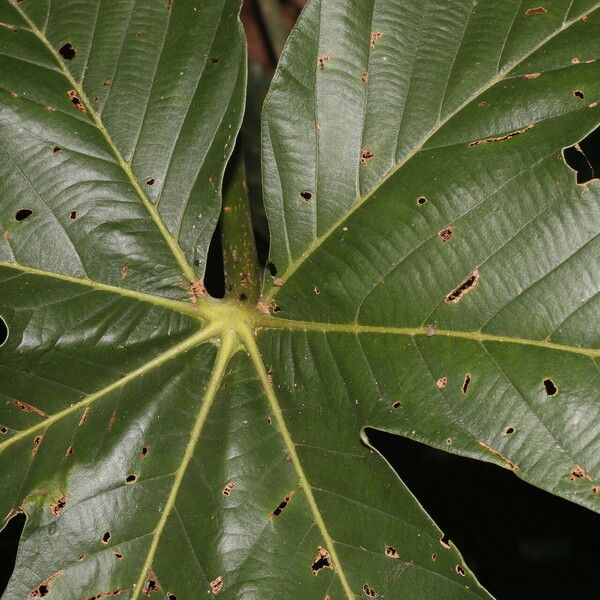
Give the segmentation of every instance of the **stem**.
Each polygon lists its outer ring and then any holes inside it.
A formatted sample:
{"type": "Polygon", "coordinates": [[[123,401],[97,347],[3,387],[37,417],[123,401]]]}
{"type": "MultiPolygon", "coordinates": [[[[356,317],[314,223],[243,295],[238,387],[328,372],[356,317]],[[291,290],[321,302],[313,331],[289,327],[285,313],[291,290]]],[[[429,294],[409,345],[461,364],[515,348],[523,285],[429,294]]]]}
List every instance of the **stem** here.
{"type": "Polygon", "coordinates": [[[248,187],[246,177],[245,163],[243,153],[238,149],[232,158],[229,181],[224,193],[221,220],[221,236],[225,276],[225,297],[255,304],[258,300],[260,293],[260,275],[253,229],[248,198],[248,187]]]}
{"type": "Polygon", "coordinates": [[[279,60],[288,36],[288,31],[284,23],[282,14],[278,0],[257,0],[257,4],[261,18],[265,27],[270,46],[276,60],[279,60]]]}

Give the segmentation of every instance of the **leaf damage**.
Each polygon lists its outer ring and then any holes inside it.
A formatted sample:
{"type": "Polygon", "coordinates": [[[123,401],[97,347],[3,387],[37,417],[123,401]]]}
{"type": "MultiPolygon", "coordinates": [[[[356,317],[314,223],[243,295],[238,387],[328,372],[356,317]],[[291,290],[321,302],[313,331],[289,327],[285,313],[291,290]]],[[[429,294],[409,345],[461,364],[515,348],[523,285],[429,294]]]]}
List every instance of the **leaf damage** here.
{"type": "Polygon", "coordinates": [[[324,569],[334,570],[334,566],[331,559],[330,553],[323,547],[319,546],[318,549],[317,554],[314,559],[311,566],[312,575],[316,576],[324,569]]]}
{"type": "Polygon", "coordinates": [[[513,462],[497,450],[493,448],[485,442],[481,440],[477,442],[481,447],[494,456],[499,459],[511,470],[516,472],[520,468],[513,462]]]}
{"type": "Polygon", "coordinates": [[[64,570],[59,570],[40,583],[38,586],[28,593],[28,598],[42,598],[46,596],[50,593],[52,586],[57,578],[63,574],[64,570]]]}
{"type": "Polygon", "coordinates": [[[459,303],[465,295],[469,293],[478,285],[480,278],[480,272],[476,269],[473,273],[461,281],[461,283],[448,293],[445,299],[446,303],[459,303]]]}
{"type": "Polygon", "coordinates": [[[496,136],[488,137],[472,141],[468,145],[470,148],[489,143],[507,141],[512,139],[520,135],[524,134],[534,128],[534,124],[530,124],[525,127],[500,136],[496,136]]]}

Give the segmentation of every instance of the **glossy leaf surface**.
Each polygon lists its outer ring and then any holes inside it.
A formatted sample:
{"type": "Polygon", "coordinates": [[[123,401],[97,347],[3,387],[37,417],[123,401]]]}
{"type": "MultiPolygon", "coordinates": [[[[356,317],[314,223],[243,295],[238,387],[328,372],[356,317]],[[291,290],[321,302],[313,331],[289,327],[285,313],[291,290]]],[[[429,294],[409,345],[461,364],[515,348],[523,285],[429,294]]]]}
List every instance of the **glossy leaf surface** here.
{"type": "Polygon", "coordinates": [[[557,0],[535,8],[516,2],[312,0],[290,38],[267,101],[263,125],[264,193],[273,247],[260,305],[206,298],[201,282],[207,250],[219,211],[222,173],[241,123],[246,62],[236,0],[123,2],[2,0],[0,16],[0,150],[6,158],[0,167],[0,314],[10,333],[0,352],[0,472],[0,516],[6,521],[18,510],[28,514],[16,567],[3,599],[198,598],[488,598],[458,554],[368,441],[366,427],[385,429],[464,455],[495,462],[530,482],[594,510],[599,510],[598,417],[598,184],[577,185],[560,152],[598,125],[600,33],[597,2],[557,0]]]}

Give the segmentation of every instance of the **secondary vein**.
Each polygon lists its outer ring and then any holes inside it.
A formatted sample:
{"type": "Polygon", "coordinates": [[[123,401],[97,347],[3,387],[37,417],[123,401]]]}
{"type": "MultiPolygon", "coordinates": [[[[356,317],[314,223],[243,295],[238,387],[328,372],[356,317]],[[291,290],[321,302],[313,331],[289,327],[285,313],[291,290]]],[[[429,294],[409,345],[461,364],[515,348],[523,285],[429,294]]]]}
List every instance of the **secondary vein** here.
{"type": "Polygon", "coordinates": [[[182,249],[167,228],[156,208],[143,191],[129,164],[124,158],[101,120],[99,115],[88,98],[79,82],[77,82],[65,65],[60,56],[44,34],[27,14],[16,2],[9,0],[14,9],[18,12],[28,25],[31,31],[49,51],[55,60],[62,73],[85,107],[116,158],[119,165],[127,177],[131,185],[142,202],[173,255],[184,275],[190,281],[195,281],[197,276],[193,268],[188,262],[182,249]]]}
{"type": "Polygon", "coordinates": [[[203,428],[226,371],[227,366],[231,357],[235,351],[237,338],[234,332],[227,329],[222,336],[221,345],[213,371],[203,399],[181,462],[176,472],[172,487],[158,523],[153,533],[151,545],[134,588],[131,600],[137,600],[144,589],[144,583],[154,560],[160,540],[168,519],[175,506],[178,493],[190,462],[193,456],[203,428]]]}
{"type": "Polygon", "coordinates": [[[214,337],[218,332],[219,324],[212,324],[204,329],[163,353],[131,372],[98,391],[85,397],[80,401],[50,416],[33,426],[19,432],[0,444],[0,454],[8,447],[42,429],[47,428],[68,415],[87,407],[97,400],[138,378],[196,346],[214,337]]]}

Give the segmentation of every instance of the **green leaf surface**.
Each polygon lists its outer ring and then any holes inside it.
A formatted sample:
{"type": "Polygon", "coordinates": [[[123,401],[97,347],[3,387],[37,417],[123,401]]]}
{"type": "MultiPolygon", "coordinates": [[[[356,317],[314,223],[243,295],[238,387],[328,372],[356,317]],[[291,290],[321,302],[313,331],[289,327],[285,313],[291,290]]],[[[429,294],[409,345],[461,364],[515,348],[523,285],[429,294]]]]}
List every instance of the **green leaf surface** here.
{"type": "MultiPolygon", "coordinates": [[[[242,598],[411,598],[415,600],[491,598],[409,491],[369,443],[368,427],[391,431],[455,453],[497,463],[533,484],[599,511],[598,349],[598,182],[579,187],[560,153],[599,125],[600,73],[594,61],[600,53],[600,3],[557,0],[533,7],[517,1],[311,0],[284,51],[263,115],[264,198],[271,231],[271,264],[257,309],[239,301],[206,298],[200,281],[221,201],[221,178],[241,123],[246,70],[238,0],[165,0],[114,2],[95,0],[0,1],[0,231],[0,315],[10,333],[0,352],[0,527],[19,511],[27,514],[15,569],[2,600],[46,597],[51,600],[242,598]]],[[[236,240],[225,236],[225,246],[233,261],[236,240]]]]}
{"type": "Polygon", "coordinates": [[[278,270],[267,295],[293,332],[270,331],[262,336],[285,383],[293,380],[300,347],[324,374],[322,388],[313,392],[314,402],[322,401],[332,378],[365,405],[361,424],[397,433],[461,454],[499,463],[530,482],[594,510],[600,510],[600,438],[597,434],[600,351],[598,347],[600,190],[597,180],[580,187],[562,157],[562,149],[576,143],[598,125],[600,92],[600,16],[595,2],[548,2],[538,14],[522,2],[341,2],[311,1],[290,40],[272,88],[264,118],[266,204],[272,231],[271,260],[278,270]]]}

